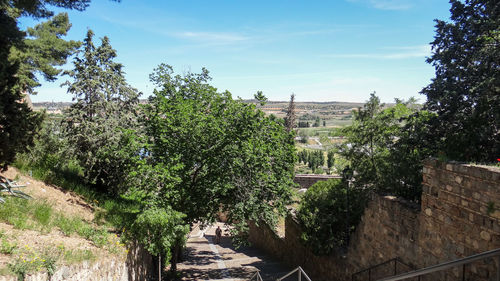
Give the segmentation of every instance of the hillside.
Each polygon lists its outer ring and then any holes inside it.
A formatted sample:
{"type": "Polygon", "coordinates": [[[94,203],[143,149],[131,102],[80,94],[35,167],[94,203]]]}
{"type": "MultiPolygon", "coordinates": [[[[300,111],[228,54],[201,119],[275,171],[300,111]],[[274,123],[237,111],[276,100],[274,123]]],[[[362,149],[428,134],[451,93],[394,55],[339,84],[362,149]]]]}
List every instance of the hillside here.
{"type": "Polygon", "coordinates": [[[49,185],[22,174],[15,168],[10,168],[7,172],[0,173],[0,175],[21,185],[27,185],[20,189],[34,198],[28,200],[15,198],[2,193],[2,197],[7,201],[0,205],[0,276],[11,275],[23,276],[40,271],[55,272],[60,266],[110,258],[125,259],[127,250],[116,235],[112,234],[110,229],[104,225],[95,223],[96,210],[92,205],[73,193],[67,192],[56,186],[49,185]]]}

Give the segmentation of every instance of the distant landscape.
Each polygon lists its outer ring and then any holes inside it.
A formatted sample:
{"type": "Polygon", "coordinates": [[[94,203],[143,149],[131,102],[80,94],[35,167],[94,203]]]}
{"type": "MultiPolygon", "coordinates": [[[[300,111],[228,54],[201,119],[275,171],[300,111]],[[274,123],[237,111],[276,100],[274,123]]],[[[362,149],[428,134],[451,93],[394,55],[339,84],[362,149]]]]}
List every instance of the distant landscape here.
{"type": "MultiPolygon", "coordinates": [[[[326,121],[326,127],[340,127],[351,124],[352,118],[352,110],[356,110],[360,107],[365,103],[331,101],[333,102],[296,102],[296,117],[302,121],[310,122],[311,128],[317,116],[321,118],[321,127],[323,127],[323,121],[326,121]]],[[[256,106],[268,115],[272,114],[279,118],[284,118],[286,115],[286,109],[288,106],[289,101],[269,101],[263,106],[256,106]]],[[[35,110],[46,110],[48,114],[61,114],[63,110],[71,106],[72,102],[33,102],[33,106],[35,110]]],[[[244,100],[244,102],[259,104],[254,100],[244,100]]],[[[144,98],[141,102],[142,103],[148,102],[144,98]]]]}

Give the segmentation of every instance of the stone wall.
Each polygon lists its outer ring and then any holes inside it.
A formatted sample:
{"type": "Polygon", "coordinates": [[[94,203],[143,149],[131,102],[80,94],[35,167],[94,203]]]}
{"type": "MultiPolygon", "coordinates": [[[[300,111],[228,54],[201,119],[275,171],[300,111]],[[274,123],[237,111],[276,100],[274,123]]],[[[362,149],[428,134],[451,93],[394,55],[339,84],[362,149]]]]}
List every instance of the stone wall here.
{"type": "Polygon", "coordinates": [[[308,188],[318,181],[325,181],[334,178],[341,178],[340,176],[332,175],[326,175],[306,174],[296,174],[294,178],[294,182],[298,184],[299,184],[300,188],[308,188]]]}
{"type": "MultiPolygon", "coordinates": [[[[367,207],[361,221],[352,237],[346,256],[316,257],[299,243],[300,228],[291,216],[286,219],[285,238],[274,237],[272,230],[262,230],[263,226],[257,228],[253,225],[250,230],[250,241],[292,266],[301,266],[309,273],[315,276],[314,280],[349,280],[352,273],[397,257],[403,262],[414,268],[421,268],[491,250],[500,248],[500,169],[496,168],[439,162],[435,160],[429,160],[424,163],[422,201],[420,207],[394,197],[374,195],[367,207]]],[[[470,265],[465,268],[465,280],[492,280],[497,267],[493,261],[488,260],[470,265]]],[[[456,280],[462,278],[462,268],[456,268],[446,272],[428,276],[421,280],[456,280]]],[[[373,280],[387,273],[387,270],[381,270],[379,276],[372,276],[373,280]]],[[[410,270],[399,265],[398,273],[410,270]]]]}
{"type": "MultiPolygon", "coordinates": [[[[147,252],[137,245],[133,244],[130,248],[127,257],[117,258],[104,258],[92,263],[86,261],[80,264],[58,266],[53,276],[49,279],[47,272],[40,272],[26,275],[25,281],[78,281],[92,280],[107,281],[138,281],[149,280],[152,273],[152,257],[147,252]]],[[[0,276],[0,281],[18,281],[17,277],[13,276],[0,276]]]]}
{"type": "Polygon", "coordinates": [[[257,227],[254,223],[250,223],[249,234],[249,241],[255,246],[264,250],[269,254],[293,267],[301,266],[312,280],[348,280],[345,269],[346,261],[343,257],[334,257],[316,256],[299,241],[301,231],[300,227],[291,215],[286,218],[285,238],[280,238],[267,224],[261,224],[257,227]]]}

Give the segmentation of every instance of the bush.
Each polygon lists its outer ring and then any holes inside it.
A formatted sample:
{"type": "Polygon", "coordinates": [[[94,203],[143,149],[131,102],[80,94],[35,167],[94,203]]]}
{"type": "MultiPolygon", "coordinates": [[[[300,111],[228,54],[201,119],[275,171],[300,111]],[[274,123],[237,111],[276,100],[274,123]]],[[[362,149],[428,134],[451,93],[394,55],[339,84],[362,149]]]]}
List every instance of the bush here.
{"type": "Polygon", "coordinates": [[[320,181],[309,188],[300,204],[298,212],[298,219],[303,231],[301,237],[302,242],[307,246],[317,255],[327,255],[337,248],[347,246],[348,236],[352,233],[359,222],[364,211],[368,196],[365,190],[348,188],[346,183],[338,179],[332,179],[327,181],[320,181]],[[347,211],[349,219],[347,221],[347,211]]]}

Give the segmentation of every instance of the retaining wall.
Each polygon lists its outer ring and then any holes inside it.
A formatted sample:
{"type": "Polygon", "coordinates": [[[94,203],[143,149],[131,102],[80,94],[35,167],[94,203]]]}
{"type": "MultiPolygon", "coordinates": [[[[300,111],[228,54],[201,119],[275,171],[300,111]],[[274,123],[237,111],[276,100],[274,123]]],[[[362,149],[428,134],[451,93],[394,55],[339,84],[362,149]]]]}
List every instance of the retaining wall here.
{"type": "MultiPolygon", "coordinates": [[[[93,262],[86,261],[80,264],[58,266],[51,279],[46,272],[39,272],[25,275],[25,281],[78,281],[90,280],[109,281],[140,281],[149,280],[149,277],[153,274],[152,269],[152,257],[143,249],[134,243],[130,248],[127,257],[119,258],[106,258],[93,262]]],[[[0,281],[18,281],[17,277],[13,276],[0,276],[0,281]]]]}
{"type": "MultiPolygon", "coordinates": [[[[349,280],[352,273],[397,257],[414,268],[421,268],[490,250],[500,248],[500,168],[476,166],[452,163],[441,163],[435,160],[429,160],[424,163],[423,176],[423,189],[421,205],[417,206],[391,196],[374,196],[367,207],[361,221],[351,239],[347,253],[344,257],[340,254],[324,257],[316,257],[299,242],[301,229],[290,215],[286,220],[285,238],[279,238],[269,227],[261,225],[257,227],[252,224],[250,228],[250,242],[261,248],[292,266],[301,266],[317,280],[349,280]]],[[[497,265],[490,260],[466,266],[465,280],[493,280],[497,265]]],[[[456,268],[446,272],[426,277],[421,280],[456,280],[462,277],[462,268],[456,268]]],[[[379,275],[371,278],[381,278],[393,269],[379,270],[379,275]]],[[[409,270],[409,268],[396,268],[398,273],[409,270]]]]}

